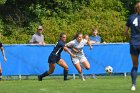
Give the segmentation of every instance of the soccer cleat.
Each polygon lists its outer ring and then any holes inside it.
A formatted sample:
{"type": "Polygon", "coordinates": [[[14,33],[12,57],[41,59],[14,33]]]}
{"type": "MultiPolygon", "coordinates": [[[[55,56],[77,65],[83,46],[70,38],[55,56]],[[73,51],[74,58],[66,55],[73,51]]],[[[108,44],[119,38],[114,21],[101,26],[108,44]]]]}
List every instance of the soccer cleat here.
{"type": "Polygon", "coordinates": [[[40,75],[38,75],[38,81],[42,81],[43,77],[40,75]]]}
{"type": "Polygon", "coordinates": [[[85,81],[85,79],[83,78],[80,79],[83,81],[85,81]]]}
{"type": "Polygon", "coordinates": [[[131,91],[135,91],[136,90],[136,86],[134,85],[132,85],[131,90],[131,91]]]}

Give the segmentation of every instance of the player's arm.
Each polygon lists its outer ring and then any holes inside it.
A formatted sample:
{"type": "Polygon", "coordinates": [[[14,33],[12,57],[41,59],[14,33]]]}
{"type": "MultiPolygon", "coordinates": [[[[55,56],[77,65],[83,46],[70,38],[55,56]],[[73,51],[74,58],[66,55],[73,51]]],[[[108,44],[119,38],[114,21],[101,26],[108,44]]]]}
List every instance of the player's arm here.
{"type": "Polygon", "coordinates": [[[129,27],[127,25],[125,28],[124,34],[128,40],[130,38],[129,29],[129,27]]]}
{"type": "Polygon", "coordinates": [[[72,47],[71,50],[75,52],[76,53],[82,52],[80,51],[79,50],[72,47]]]}
{"type": "Polygon", "coordinates": [[[91,43],[88,39],[87,43],[89,46],[91,51],[92,47],[91,43]]]}
{"type": "Polygon", "coordinates": [[[71,41],[65,45],[68,49],[69,48],[76,53],[80,52],[78,51],[80,50],[78,50],[74,48],[73,49],[74,41],[71,41]]]}
{"type": "Polygon", "coordinates": [[[65,45],[64,50],[64,51],[68,52],[70,55],[71,56],[74,58],[77,56],[72,53],[71,52],[65,45]]]}
{"type": "Polygon", "coordinates": [[[1,48],[2,54],[4,58],[5,63],[7,60],[5,54],[4,48],[2,46],[1,48]]]}

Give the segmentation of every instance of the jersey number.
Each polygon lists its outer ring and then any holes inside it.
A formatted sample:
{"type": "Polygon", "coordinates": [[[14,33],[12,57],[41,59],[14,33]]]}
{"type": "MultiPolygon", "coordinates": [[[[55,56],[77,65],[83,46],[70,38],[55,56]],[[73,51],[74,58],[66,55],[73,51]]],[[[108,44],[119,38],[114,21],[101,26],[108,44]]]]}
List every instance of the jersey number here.
{"type": "Polygon", "coordinates": [[[133,22],[134,25],[137,26],[138,26],[138,18],[135,18],[133,22]]]}

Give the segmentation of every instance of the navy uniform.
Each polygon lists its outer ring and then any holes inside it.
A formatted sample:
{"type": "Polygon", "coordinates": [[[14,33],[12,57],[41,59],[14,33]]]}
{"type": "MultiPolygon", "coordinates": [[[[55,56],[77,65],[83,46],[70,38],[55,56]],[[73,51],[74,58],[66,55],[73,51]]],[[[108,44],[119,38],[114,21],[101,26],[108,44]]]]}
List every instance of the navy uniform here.
{"type": "MultiPolygon", "coordinates": [[[[131,46],[140,46],[140,15],[138,14],[134,14],[130,15],[127,21],[126,26],[127,26],[131,28],[131,32],[130,43],[131,46]]],[[[134,54],[138,55],[139,53],[139,51],[129,51],[132,52],[132,54],[134,54]],[[136,53],[133,52],[138,52],[136,53]]]]}
{"type": "MultiPolygon", "coordinates": [[[[140,14],[134,14],[130,15],[127,21],[126,26],[131,28],[130,41],[130,54],[133,55],[137,56],[138,57],[140,53],[140,14]]],[[[136,83],[136,80],[138,67],[133,66],[132,70],[131,71],[132,84],[133,86],[131,87],[133,88],[134,85],[135,87],[136,83]]],[[[132,89],[130,90],[136,90],[134,89],[132,89]]]]}
{"type": "Polygon", "coordinates": [[[65,48],[65,42],[64,42],[61,40],[59,40],[51,53],[48,60],[48,63],[53,63],[53,64],[58,62],[61,58],[61,51],[62,53],[64,46],[65,48]]]}
{"type": "MultiPolygon", "coordinates": [[[[51,53],[48,59],[48,63],[50,64],[54,64],[58,62],[61,58],[61,54],[65,46],[65,42],[61,40],[59,40],[51,53]]],[[[48,72],[49,71],[45,71],[44,73],[38,76],[38,80],[41,81],[42,81],[42,78],[49,75],[48,72]]],[[[69,80],[67,78],[68,70],[65,70],[64,68],[64,80],[69,80]]]]}

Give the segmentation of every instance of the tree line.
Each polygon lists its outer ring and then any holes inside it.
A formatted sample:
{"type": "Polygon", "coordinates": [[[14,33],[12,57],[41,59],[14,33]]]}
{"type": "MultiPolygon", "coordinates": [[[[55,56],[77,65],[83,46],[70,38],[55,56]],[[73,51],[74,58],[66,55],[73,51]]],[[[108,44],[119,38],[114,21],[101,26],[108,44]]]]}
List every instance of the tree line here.
{"type": "Polygon", "coordinates": [[[99,34],[105,42],[127,42],[128,40],[123,36],[123,32],[126,20],[129,14],[134,13],[133,5],[139,0],[1,0],[0,3],[0,40],[4,43],[11,44],[15,43],[19,44],[24,43],[28,43],[31,37],[36,31],[38,25],[42,25],[44,27],[44,31],[43,33],[45,37],[45,41],[48,43],[54,43],[58,40],[58,35],[62,32],[66,33],[68,37],[68,41],[72,39],[77,32],[81,32],[84,34],[91,34],[91,30],[93,27],[97,27],[99,31],[99,34]]]}

